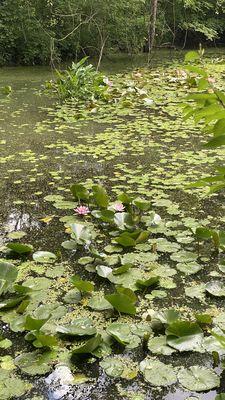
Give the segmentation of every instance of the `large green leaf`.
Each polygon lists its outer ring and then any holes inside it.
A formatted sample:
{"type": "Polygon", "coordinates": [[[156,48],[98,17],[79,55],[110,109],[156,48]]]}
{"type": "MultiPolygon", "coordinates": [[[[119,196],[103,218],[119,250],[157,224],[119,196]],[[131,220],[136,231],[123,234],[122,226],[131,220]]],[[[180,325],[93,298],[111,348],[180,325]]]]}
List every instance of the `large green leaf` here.
{"type": "Polygon", "coordinates": [[[104,222],[112,223],[113,222],[115,213],[113,211],[106,209],[103,209],[99,210],[94,210],[92,211],[92,215],[96,218],[102,220],[104,222]]]}
{"type": "Polygon", "coordinates": [[[205,146],[207,148],[215,148],[225,145],[225,135],[222,135],[218,136],[210,140],[205,146]]]}
{"type": "Polygon", "coordinates": [[[107,328],[107,333],[108,333],[113,336],[113,338],[121,344],[125,345],[129,343],[132,339],[132,335],[129,324],[123,323],[111,323],[107,328]]]}
{"type": "Polygon", "coordinates": [[[115,240],[116,242],[124,247],[134,247],[136,245],[136,241],[132,238],[128,232],[126,232],[122,233],[119,237],[115,238],[115,240]]]}
{"type": "Polygon", "coordinates": [[[27,314],[26,319],[24,326],[25,330],[31,331],[35,330],[39,331],[44,324],[48,321],[49,317],[42,319],[33,318],[32,316],[28,315],[27,314]]]}
{"type": "Polygon", "coordinates": [[[54,253],[46,251],[38,251],[33,254],[33,260],[40,263],[52,263],[56,260],[57,256],[54,253]]]}
{"type": "Polygon", "coordinates": [[[6,262],[0,262],[0,295],[6,293],[11,286],[15,281],[17,277],[18,274],[17,269],[13,264],[6,262]]]}
{"type": "Polygon", "coordinates": [[[206,287],[206,291],[213,296],[218,297],[225,297],[225,285],[220,281],[214,281],[207,283],[205,289],[206,287]]]}
{"type": "Polygon", "coordinates": [[[56,329],[58,333],[60,333],[71,336],[91,336],[96,334],[96,329],[93,325],[92,321],[88,318],[80,318],[71,322],[71,324],[59,326],[56,329]]]}
{"type": "Polygon", "coordinates": [[[110,295],[106,295],[105,298],[117,311],[123,313],[133,315],[136,313],[136,308],[134,304],[132,303],[131,299],[128,295],[121,293],[114,293],[110,295]]]}
{"type": "Polygon", "coordinates": [[[18,305],[27,297],[25,296],[15,296],[17,297],[8,298],[4,300],[0,300],[0,309],[4,310],[16,307],[18,305]]]}
{"type": "Polygon", "coordinates": [[[97,334],[97,335],[87,341],[85,344],[78,347],[72,349],[72,354],[78,355],[81,354],[90,354],[96,349],[97,349],[102,342],[102,338],[100,334],[97,334]]]}
{"type": "Polygon", "coordinates": [[[189,51],[185,56],[185,62],[192,62],[196,61],[200,59],[200,56],[198,52],[196,51],[189,51]]]}
{"type": "Polygon", "coordinates": [[[204,335],[202,330],[197,323],[194,323],[186,321],[175,321],[167,327],[166,331],[167,339],[167,344],[172,347],[180,351],[192,351],[199,350],[201,346],[204,335]]]}
{"type": "Polygon", "coordinates": [[[143,288],[155,286],[159,283],[159,278],[160,280],[159,276],[155,276],[145,280],[140,280],[142,279],[137,280],[136,284],[141,288],[143,288]]]}
{"type": "Polygon", "coordinates": [[[140,365],[140,370],[143,374],[144,375],[144,379],[152,385],[155,386],[161,386],[165,387],[173,384],[177,382],[177,378],[176,374],[172,365],[167,365],[161,362],[154,359],[149,359],[147,358],[141,362],[140,365]]]}
{"type": "Polygon", "coordinates": [[[50,348],[54,347],[58,345],[58,342],[55,336],[44,334],[43,334],[39,332],[35,332],[35,339],[32,343],[34,347],[38,348],[47,347],[45,348],[50,348]]]}
{"type": "Polygon", "coordinates": [[[71,184],[70,190],[72,193],[75,199],[80,201],[81,200],[85,200],[85,201],[89,199],[89,193],[87,189],[81,184],[73,184],[72,186],[71,184]]]}
{"type": "Polygon", "coordinates": [[[109,199],[106,191],[104,187],[100,185],[95,185],[92,187],[93,193],[93,198],[95,202],[99,207],[103,208],[107,208],[107,207],[109,203],[109,199]]]}
{"type": "Polygon", "coordinates": [[[216,373],[215,373],[211,370],[204,367],[197,366],[193,366],[188,369],[183,368],[178,374],[178,379],[181,384],[184,388],[189,390],[198,392],[207,391],[220,386],[220,379],[216,373]]]}
{"type": "Polygon", "coordinates": [[[140,198],[133,200],[133,203],[136,207],[142,211],[148,211],[151,207],[151,203],[149,201],[142,199],[138,199],[140,198]]]}
{"type": "Polygon", "coordinates": [[[51,370],[52,366],[51,365],[52,361],[56,358],[56,354],[53,352],[48,351],[43,353],[39,353],[38,351],[28,353],[24,353],[16,357],[15,361],[15,365],[19,367],[21,370],[23,372],[30,375],[44,375],[51,370]]]}
{"type": "Polygon", "coordinates": [[[24,254],[28,254],[32,252],[33,250],[33,246],[31,245],[19,243],[14,242],[12,243],[8,243],[7,246],[9,249],[16,253],[21,255],[24,254]]]}
{"type": "Polygon", "coordinates": [[[117,227],[121,230],[130,229],[134,226],[134,222],[130,213],[124,212],[117,212],[119,213],[115,213],[114,218],[114,222],[117,227]]]}
{"type": "Polygon", "coordinates": [[[83,280],[77,275],[73,275],[70,280],[75,287],[82,292],[92,292],[94,289],[94,285],[93,283],[89,281],[83,280]]]}

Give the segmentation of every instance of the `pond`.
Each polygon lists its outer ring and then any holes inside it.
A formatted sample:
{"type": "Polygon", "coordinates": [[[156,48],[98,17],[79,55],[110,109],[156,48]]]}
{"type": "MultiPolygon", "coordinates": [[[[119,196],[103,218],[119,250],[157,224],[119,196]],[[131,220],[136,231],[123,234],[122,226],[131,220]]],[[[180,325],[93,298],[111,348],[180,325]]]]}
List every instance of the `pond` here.
{"type": "MultiPolygon", "coordinates": [[[[223,296],[215,296],[205,289],[208,284],[225,281],[225,268],[221,266],[222,252],[219,256],[209,244],[197,244],[194,237],[196,226],[208,226],[218,229],[225,225],[223,192],[207,196],[207,188],[190,189],[187,184],[211,173],[215,165],[223,165],[225,151],[221,148],[215,151],[202,148],[206,138],[201,132],[201,125],[195,125],[192,120],[184,121],[181,106],[187,94],[187,86],[178,72],[184,56],[184,52],[158,51],[147,68],[145,56],[114,56],[103,62],[102,69],[114,83],[122,88],[124,99],[117,104],[103,105],[95,110],[75,110],[70,106],[60,106],[55,98],[42,94],[45,81],[55,77],[48,67],[11,67],[1,69],[0,87],[12,86],[10,95],[0,94],[0,153],[2,206],[0,211],[1,225],[1,259],[16,265],[18,272],[16,282],[32,289],[29,301],[25,300],[17,307],[2,308],[0,312],[2,335],[0,339],[0,399],[89,399],[179,400],[188,399],[214,400],[217,393],[225,392],[223,366],[224,347],[210,334],[213,328],[221,335],[225,329],[225,316],[223,296]],[[108,236],[96,226],[97,238],[95,244],[99,251],[104,253],[104,265],[113,270],[121,253],[122,265],[133,263],[131,270],[107,280],[98,269],[83,248],[72,252],[60,245],[68,239],[69,225],[80,220],[74,213],[76,203],[70,191],[71,183],[84,183],[89,190],[94,183],[103,185],[113,200],[122,192],[149,200],[153,209],[161,218],[160,223],[149,229],[150,239],[145,243],[136,243],[134,248],[128,250],[111,243],[108,236]],[[71,357],[71,349],[81,343],[79,338],[58,337],[58,343],[49,351],[33,347],[32,341],[25,340],[25,331],[31,331],[23,321],[29,314],[44,320],[49,311],[52,317],[45,324],[46,332],[56,335],[58,327],[66,326],[75,318],[90,318],[96,329],[104,336],[113,330],[113,323],[121,324],[117,333],[111,333],[109,346],[102,349],[102,357],[96,357],[93,350],[88,357],[71,357]],[[71,286],[70,277],[75,274],[95,283],[95,294],[103,298],[104,293],[112,293],[116,282],[134,290],[137,279],[148,279],[149,271],[155,269],[160,282],[152,291],[148,287],[138,294],[137,314],[133,316],[114,312],[109,307],[101,310],[94,306],[94,294],[84,294],[79,298],[80,292],[71,286]],[[165,327],[168,323],[167,310],[180,313],[179,319],[188,321],[194,330],[181,349],[178,344],[166,344],[165,327]],[[57,255],[57,262],[34,260],[30,254],[16,256],[6,245],[17,242],[31,244],[34,252],[47,251],[57,255]],[[206,314],[212,321],[208,324],[195,324],[196,314],[206,314]],[[62,382],[50,374],[55,370],[62,378],[62,382]],[[150,327],[152,323],[157,325],[154,336],[150,327]],[[215,362],[215,353],[219,353],[221,361],[215,362]],[[26,359],[18,359],[22,354],[30,354],[26,359]],[[193,345],[196,335],[201,342],[193,345]],[[199,380],[203,384],[198,391],[199,380]]],[[[224,86],[225,66],[224,49],[206,51],[207,68],[215,78],[218,86],[224,86]]],[[[94,225],[89,214],[85,220],[89,227],[94,225]]]]}

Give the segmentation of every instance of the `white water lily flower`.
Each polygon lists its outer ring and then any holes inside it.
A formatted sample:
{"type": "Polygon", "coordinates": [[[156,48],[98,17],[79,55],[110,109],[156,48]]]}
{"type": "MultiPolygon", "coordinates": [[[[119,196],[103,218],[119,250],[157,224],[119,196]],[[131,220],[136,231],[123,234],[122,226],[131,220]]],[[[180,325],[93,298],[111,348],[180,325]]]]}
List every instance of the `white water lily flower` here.
{"type": "Polygon", "coordinates": [[[153,100],[149,98],[145,98],[144,101],[145,105],[150,106],[151,106],[155,103],[154,102],[153,100]]]}
{"type": "Polygon", "coordinates": [[[155,226],[159,225],[161,221],[161,219],[160,215],[159,215],[155,213],[154,217],[152,221],[152,225],[155,226]]]}
{"type": "Polygon", "coordinates": [[[56,367],[56,368],[45,380],[45,382],[49,385],[60,385],[62,386],[67,385],[71,385],[74,383],[74,379],[73,375],[71,371],[68,367],[63,365],[60,365],[56,367]]]}

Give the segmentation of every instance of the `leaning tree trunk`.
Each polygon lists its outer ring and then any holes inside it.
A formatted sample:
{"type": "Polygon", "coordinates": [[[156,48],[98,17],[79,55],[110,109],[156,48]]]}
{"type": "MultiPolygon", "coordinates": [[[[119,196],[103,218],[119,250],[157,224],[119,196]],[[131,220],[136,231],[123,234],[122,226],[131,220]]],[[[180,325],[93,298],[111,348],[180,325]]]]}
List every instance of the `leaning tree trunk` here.
{"type": "Polygon", "coordinates": [[[149,31],[148,40],[149,50],[149,52],[150,54],[154,46],[156,30],[157,11],[158,7],[158,0],[151,0],[150,13],[149,31]]]}

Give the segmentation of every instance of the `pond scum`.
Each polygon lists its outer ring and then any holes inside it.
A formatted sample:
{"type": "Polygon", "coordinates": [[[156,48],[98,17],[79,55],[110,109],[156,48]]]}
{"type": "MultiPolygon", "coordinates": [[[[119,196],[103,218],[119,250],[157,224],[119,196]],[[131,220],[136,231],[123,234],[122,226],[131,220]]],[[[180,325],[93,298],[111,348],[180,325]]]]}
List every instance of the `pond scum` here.
{"type": "MultiPolygon", "coordinates": [[[[130,399],[134,400],[161,399],[218,400],[225,399],[224,375],[225,335],[224,284],[225,264],[222,247],[215,250],[209,241],[200,242],[195,231],[200,226],[223,230],[225,219],[222,193],[207,196],[207,187],[201,187],[194,191],[188,187],[188,183],[208,175],[212,167],[223,162],[224,150],[206,150],[201,146],[207,140],[201,133],[201,125],[194,126],[192,120],[184,121],[180,104],[185,101],[188,86],[177,61],[167,66],[159,65],[153,69],[143,68],[110,77],[112,83],[109,87],[112,101],[97,103],[88,108],[86,104],[75,105],[70,102],[48,109],[42,104],[34,124],[25,124],[23,116],[24,109],[29,108],[26,102],[21,104],[21,96],[31,89],[15,86],[1,104],[3,118],[13,118],[13,132],[10,138],[5,125],[1,130],[1,164],[3,168],[1,183],[4,200],[0,271],[0,315],[1,319],[0,356],[0,399],[130,399]]],[[[224,60],[220,58],[208,58],[207,69],[213,72],[218,87],[223,87],[224,60]]],[[[40,95],[36,92],[33,96],[32,108],[40,95]]]]}

